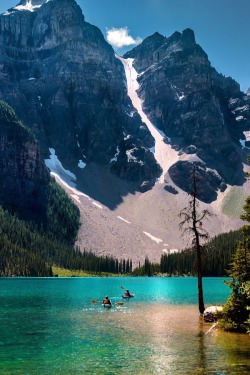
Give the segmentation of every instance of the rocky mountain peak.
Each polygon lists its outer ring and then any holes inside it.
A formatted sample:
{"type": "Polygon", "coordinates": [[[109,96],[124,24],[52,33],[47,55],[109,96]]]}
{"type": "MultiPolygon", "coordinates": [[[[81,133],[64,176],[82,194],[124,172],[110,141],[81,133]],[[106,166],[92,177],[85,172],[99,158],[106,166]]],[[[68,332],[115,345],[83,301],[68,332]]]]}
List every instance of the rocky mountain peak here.
{"type": "Polygon", "coordinates": [[[148,37],[144,39],[145,40],[141,43],[145,44],[154,43],[158,43],[162,44],[165,40],[166,38],[158,32],[155,32],[155,33],[148,37]]]}
{"type": "Polygon", "coordinates": [[[140,55],[142,59],[145,54],[146,54],[150,55],[161,46],[166,42],[166,38],[156,31],[154,34],[144,39],[143,42],[124,55],[125,58],[134,58],[136,54],[137,55],[140,55]]]}
{"type": "Polygon", "coordinates": [[[60,8],[61,9],[66,7],[77,8],[80,13],[82,13],[81,9],[77,4],[75,0],[21,0],[18,4],[2,14],[6,17],[10,15],[21,13],[25,13],[27,18],[28,16],[29,18],[30,13],[37,13],[38,9],[40,11],[45,8],[44,7],[45,5],[49,5],[49,10],[51,5],[52,9],[56,9],[60,8]]]}
{"type": "Polygon", "coordinates": [[[185,47],[192,46],[195,44],[196,44],[195,35],[193,30],[189,28],[188,28],[184,30],[183,29],[182,36],[182,40],[185,46],[185,47]]]}
{"type": "MultiPolygon", "coordinates": [[[[58,6],[66,1],[64,0],[20,0],[19,4],[15,7],[13,8],[19,8],[20,6],[20,10],[28,10],[32,8],[32,7],[36,7],[38,8],[47,3],[57,3],[58,6]]],[[[77,1],[73,0],[66,0],[67,3],[69,4],[73,3],[75,6],[76,2],[77,1]]]]}
{"type": "Polygon", "coordinates": [[[135,59],[134,63],[136,68],[139,73],[149,68],[152,64],[159,63],[160,60],[164,59],[174,53],[186,50],[185,55],[192,53],[192,50],[195,50],[195,54],[200,56],[204,55],[207,60],[207,56],[200,46],[196,43],[194,31],[190,28],[186,28],[182,33],[177,31],[167,38],[163,36],[157,32],[150,36],[144,39],[142,43],[131,50],[124,55],[125,58],[133,58],[135,59]]]}
{"type": "Polygon", "coordinates": [[[85,21],[82,11],[75,0],[21,0],[18,6],[0,16],[0,69],[1,87],[0,96],[14,108],[19,118],[31,128],[40,142],[44,158],[48,157],[49,149],[53,149],[62,163],[76,174],[81,174],[79,164],[100,163],[106,170],[111,171],[124,179],[131,181],[138,187],[145,181],[149,187],[153,185],[159,173],[159,168],[152,153],[147,149],[154,145],[153,138],[134,109],[127,95],[127,88],[124,82],[125,74],[121,63],[99,29],[85,21]],[[131,152],[136,155],[131,158],[131,152]]]}

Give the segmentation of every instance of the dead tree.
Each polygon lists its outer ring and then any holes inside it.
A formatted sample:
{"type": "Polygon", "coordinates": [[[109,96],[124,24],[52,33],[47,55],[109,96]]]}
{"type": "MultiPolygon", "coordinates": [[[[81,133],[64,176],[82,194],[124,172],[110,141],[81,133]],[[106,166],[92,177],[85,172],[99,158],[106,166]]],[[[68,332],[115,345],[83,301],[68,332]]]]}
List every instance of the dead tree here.
{"type": "Polygon", "coordinates": [[[194,165],[192,176],[192,183],[193,187],[191,192],[189,193],[190,199],[187,207],[182,210],[179,215],[182,221],[179,223],[180,227],[183,231],[183,234],[187,234],[191,236],[192,240],[192,248],[196,251],[197,261],[198,292],[198,303],[199,311],[202,315],[205,309],[203,296],[202,275],[202,242],[208,239],[208,232],[204,229],[203,224],[203,220],[212,215],[208,210],[203,210],[200,214],[197,209],[199,202],[197,196],[197,185],[196,170],[194,165]]]}

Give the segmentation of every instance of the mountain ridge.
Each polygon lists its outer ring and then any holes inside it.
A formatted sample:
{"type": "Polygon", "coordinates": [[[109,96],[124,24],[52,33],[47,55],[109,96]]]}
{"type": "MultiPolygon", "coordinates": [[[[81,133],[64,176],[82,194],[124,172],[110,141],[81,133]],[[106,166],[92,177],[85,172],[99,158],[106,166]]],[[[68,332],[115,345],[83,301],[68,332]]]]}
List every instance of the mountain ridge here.
{"type": "Polygon", "coordinates": [[[19,116],[34,132],[39,140],[44,158],[48,156],[49,148],[54,148],[66,167],[79,172],[77,166],[80,159],[86,164],[94,162],[100,163],[123,179],[137,183],[137,190],[145,180],[151,187],[160,171],[148,147],[153,147],[153,139],[137,114],[129,115],[134,111],[127,96],[123,69],[112,48],[106,41],[98,28],[86,22],[80,8],[74,0],[54,0],[45,3],[34,11],[16,11],[0,17],[0,43],[1,55],[0,62],[3,85],[0,96],[14,108],[19,116]],[[139,156],[130,157],[135,151],[139,156]],[[67,157],[63,149],[67,148],[67,157]]]}
{"type": "MultiPolygon", "coordinates": [[[[92,249],[97,255],[106,254],[143,261],[146,254],[150,260],[158,261],[162,253],[185,247],[189,241],[178,229],[178,212],[187,205],[188,195],[192,187],[188,179],[195,164],[200,182],[199,196],[201,209],[208,208],[217,215],[208,226],[212,234],[238,228],[242,223],[239,217],[239,204],[247,194],[249,185],[245,178],[249,124],[249,97],[240,91],[239,86],[232,78],[225,78],[212,67],[205,52],[196,42],[194,33],[190,28],[167,37],[156,33],[145,39],[141,44],[125,55],[126,61],[133,59],[133,67],[137,71],[134,79],[138,81],[137,98],[142,107],[141,115],[128,94],[128,87],[131,82],[126,75],[123,64],[106,41],[98,28],[86,22],[81,10],[74,0],[51,0],[47,2],[31,2],[37,8],[9,11],[0,17],[0,77],[2,82],[0,97],[11,105],[21,119],[35,134],[40,143],[42,158],[49,160],[48,167],[55,161],[53,173],[80,210],[83,223],[76,243],[82,248],[92,249]],[[164,143],[169,165],[166,171],[156,163],[156,141],[148,129],[147,119],[161,136],[160,142],[164,143]],[[71,185],[63,180],[67,171],[76,178],[71,185]],[[232,196],[238,197],[234,202],[229,202],[232,196]]],[[[20,7],[28,4],[24,1],[20,1],[20,7]]]]}
{"type": "MultiPolygon", "coordinates": [[[[125,58],[133,58],[133,64],[139,74],[138,79],[140,86],[138,92],[143,104],[143,109],[151,121],[161,130],[165,133],[167,138],[171,140],[171,145],[182,154],[191,154],[197,156],[197,170],[201,172],[198,178],[205,184],[207,175],[213,184],[207,184],[207,193],[198,194],[199,198],[208,202],[217,197],[216,191],[225,189],[227,184],[231,185],[236,184],[240,186],[245,182],[239,139],[244,139],[244,131],[248,130],[250,125],[249,116],[249,98],[241,92],[239,84],[230,77],[225,77],[217,72],[211,65],[205,52],[196,42],[194,32],[190,29],[185,29],[182,33],[176,32],[168,38],[163,37],[158,32],[147,38],[140,44],[124,55],[125,58]],[[245,117],[235,116],[232,106],[232,101],[245,104],[245,117]],[[214,169],[214,177],[210,174],[214,169]]],[[[180,160],[170,168],[170,174],[172,181],[185,191],[190,191],[190,183],[187,184],[186,174],[190,176],[193,160],[191,164],[186,160],[180,160]],[[181,173],[186,172],[184,179],[181,173]]],[[[238,106],[239,112],[242,107],[238,106]]]]}

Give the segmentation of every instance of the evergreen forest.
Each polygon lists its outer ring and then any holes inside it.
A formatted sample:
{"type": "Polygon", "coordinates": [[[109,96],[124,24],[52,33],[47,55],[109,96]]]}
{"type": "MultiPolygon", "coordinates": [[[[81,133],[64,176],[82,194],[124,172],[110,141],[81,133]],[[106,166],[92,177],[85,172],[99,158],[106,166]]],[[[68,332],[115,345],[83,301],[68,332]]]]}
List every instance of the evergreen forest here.
{"type": "MultiPolygon", "coordinates": [[[[228,275],[227,271],[234,255],[236,251],[237,245],[241,237],[240,231],[231,231],[228,233],[224,233],[214,237],[203,247],[203,261],[202,268],[203,276],[226,276],[228,275]]],[[[195,251],[192,249],[185,249],[181,251],[173,253],[165,254],[161,256],[160,263],[151,263],[146,256],[144,264],[134,270],[132,275],[141,276],[145,275],[150,276],[160,273],[170,276],[196,276],[197,272],[196,255],[195,251]]]]}
{"type": "Polygon", "coordinates": [[[89,251],[82,252],[65,241],[63,241],[57,236],[53,232],[49,233],[37,228],[34,224],[29,224],[19,219],[15,216],[0,208],[0,276],[53,276],[52,270],[52,266],[55,265],[62,268],[74,270],[83,270],[96,274],[104,272],[115,273],[130,273],[132,269],[132,261],[123,259],[118,260],[108,256],[99,257],[89,251]]]}

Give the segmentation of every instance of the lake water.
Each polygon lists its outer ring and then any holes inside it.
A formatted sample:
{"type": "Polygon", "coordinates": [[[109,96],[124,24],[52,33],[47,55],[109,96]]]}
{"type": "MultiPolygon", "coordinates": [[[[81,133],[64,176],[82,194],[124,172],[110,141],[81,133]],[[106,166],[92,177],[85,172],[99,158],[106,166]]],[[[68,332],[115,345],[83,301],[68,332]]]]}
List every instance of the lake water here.
{"type": "MultiPolygon", "coordinates": [[[[207,375],[250,374],[250,335],[239,335],[210,330],[211,324],[206,323],[199,317],[197,305],[197,278],[119,278],[0,278],[0,374],[68,375],[72,374],[105,374],[109,375],[126,374],[207,375]],[[119,306],[116,302],[121,302],[122,288],[127,288],[137,296],[119,306]],[[103,308],[100,302],[107,293],[115,306],[110,309],[103,308]],[[93,298],[99,302],[93,303],[93,298]]],[[[225,302],[230,290],[223,282],[223,278],[204,278],[204,297],[206,306],[225,302]]]]}

